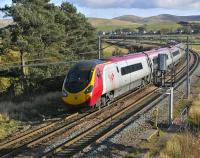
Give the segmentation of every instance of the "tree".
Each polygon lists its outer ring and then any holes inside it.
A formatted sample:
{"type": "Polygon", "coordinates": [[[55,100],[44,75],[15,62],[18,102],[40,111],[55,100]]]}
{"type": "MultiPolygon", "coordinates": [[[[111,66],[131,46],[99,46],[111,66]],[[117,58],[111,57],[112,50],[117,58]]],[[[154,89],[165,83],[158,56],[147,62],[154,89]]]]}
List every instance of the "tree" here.
{"type": "Polygon", "coordinates": [[[170,30],[166,28],[162,28],[161,30],[160,28],[160,34],[163,35],[167,35],[170,31],[170,30]]]}
{"type": "MultiPolygon", "coordinates": [[[[53,56],[59,57],[59,59],[64,59],[71,60],[75,59],[79,57],[79,53],[87,52],[96,49],[96,37],[95,30],[87,21],[87,20],[83,14],[77,12],[76,8],[71,4],[67,2],[63,2],[60,6],[56,6],[49,1],[51,0],[12,0],[12,6],[6,6],[1,9],[6,15],[12,17],[15,24],[2,30],[3,38],[2,42],[5,48],[8,48],[19,51],[21,55],[21,60],[22,67],[24,64],[24,54],[28,54],[27,55],[29,59],[52,57],[53,56]]],[[[38,71],[44,78],[53,76],[55,71],[52,67],[47,68],[34,68],[28,71],[36,76],[38,71]]],[[[22,70],[22,76],[24,76],[23,69],[22,70]]]]}
{"type": "Polygon", "coordinates": [[[145,27],[138,27],[137,29],[139,34],[143,34],[145,31],[145,27]]]}

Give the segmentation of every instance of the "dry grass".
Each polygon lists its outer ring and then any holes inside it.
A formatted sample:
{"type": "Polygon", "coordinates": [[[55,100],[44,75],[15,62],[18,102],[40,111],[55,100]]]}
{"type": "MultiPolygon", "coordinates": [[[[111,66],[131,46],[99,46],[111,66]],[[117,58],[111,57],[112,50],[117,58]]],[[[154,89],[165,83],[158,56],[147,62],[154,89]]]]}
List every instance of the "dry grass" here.
{"type": "Polygon", "coordinates": [[[200,54],[200,45],[192,45],[192,49],[199,52],[200,54]]]}
{"type": "Polygon", "coordinates": [[[198,96],[193,102],[191,107],[189,111],[189,119],[190,123],[194,124],[195,125],[200,125],[200,95],[198,95],[198,96]]]}
{"type": "Polygon", "coordinates": [[[106,43],[104,43],[102,48],[105,48],[103,51],[103,54],[104,58],[111,57],[115,52],[119,52],[119,56],[120,55],[128,54],[129,50],[124,48],[121,48],[117,46],[112,45],[114,46],[112,46],[106,43]],[[111,46],[109,47],[107,46],[111,46]],[[106,48],[106,47],[108,47],[108,48],[106,48]]]}
{"type": "Polygon", "coordinates": [[[89,18],[88,20],[94,27],[101,26],[109,26],[113,25],[117,26],[128,25],[135,25],[135,23],[130,22],[126,21],[123,21],[115,19],[110,19],[96,18],[89,18]]]}
{"type": "Polygon", "coordinates": [[[112,31],[118,29],[122,29],[127,28],[132,30],[136,30],[137,27],[141,26],[141,24],[129,22],[127,21],[123,21],[115,19],[110,19],[94,18],[90,18],[89,17],[88,22],[91,23],[93,27],[97,28],[97,31],[105,31],[107,32],[112,31]]]}
{"type": "Polygon", "coordinates": [[[160,152],[159,158],[199,158],[200,148],[199,149],[200,144],[200,140],[195,136],[194,136],[191,134],[183,134],[179,135],[175,135],[166,143],[166,147],[160,152]]]}
{"type": "Polygon", "coordinates": [[[59,114],[60,106],[62,104],[61,97],[61,93],[59,92],[53,92],[55,93],[50,93],[40,96],[35,97],[30,100],[31,101],[26,101],[18,103],[10,102],[1,102],[0,105],[0,114],[8,116],[8,117],[13,119],[22,121],[26,122],[33,121],[38,121],[42,120],[46,118],[50,118],[54,117],[59,114]]]}
{"type": "Polygon", "coordinates": [[[142,141],[139,145],[140,150],[148,150],[148,151],[145,156],[146,157],[148,158],[155,157],[160,151],[164,146],[165,141],[166,133],[161,130],[159,132],[160,136],[159,137],[156,135],[155,135],[148,141],[142,141]],[[161,139],[164,138],[164,140],[161,139]]]}
{"type": "Polygon", "coordinates": [[[20,125],[24,124],[28,124],[36,122],[40,122],[51,118],[59,117],[59,115],[66,114],[67,112],[63,105],[62,104],[61,97],[61,93],[59,92],[53,92],[55,93],[50,93],[40,96],[32,98],[30,101],[26,101],[18,103],[11,102],[0,102],[0,139],[2,139],[10,135],[15,132],[23,126],[20,125]]]}

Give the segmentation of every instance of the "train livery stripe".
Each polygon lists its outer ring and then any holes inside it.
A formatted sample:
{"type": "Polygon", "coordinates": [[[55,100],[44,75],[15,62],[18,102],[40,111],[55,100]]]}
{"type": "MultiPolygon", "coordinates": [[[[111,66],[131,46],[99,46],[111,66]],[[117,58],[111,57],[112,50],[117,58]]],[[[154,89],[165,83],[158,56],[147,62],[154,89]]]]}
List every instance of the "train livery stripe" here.
{"type": "Polygon", "coordinates": [[[94,78],[93,89],[92,95],[88,102],[89,106],[94,106],[101,98],[101,97],[103,90],[103,74],[104,64],[100,64],[96,66],[95,69],[95,73],[93,75],[94,78]]]}

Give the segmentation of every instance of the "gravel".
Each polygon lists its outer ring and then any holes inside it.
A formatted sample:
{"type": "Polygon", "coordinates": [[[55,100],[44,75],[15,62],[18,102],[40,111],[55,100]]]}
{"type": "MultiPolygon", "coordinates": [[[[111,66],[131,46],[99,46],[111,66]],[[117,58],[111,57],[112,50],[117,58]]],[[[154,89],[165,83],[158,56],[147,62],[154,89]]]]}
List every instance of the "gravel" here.
{"type": "MultiPolygon", "coordinates": [[[[168,97],[164,99],[163,100],[163,101],[158,104],[154,108],[143,115],[134,122],[130,124],[130,125],[123,129],[113,136],[100,144],[97,144],[96,147],[91,148],[91,150],[86,152],[81,152],[74,156],[75,157],[91,158],[96,157],[103,157],[107,158],[112,157],[124,157],[129,156],[129,154],[134,152],[134,148],[136,148],[137,144],[141,141],[140,137],[143,132],[151,128],[152,128],[152,126],[148,121],[152,118],[155,108],[159,109],[158,123],[166,123],[168,118],[168,105],[169,99],[168,97]],[[120,146],[123,148],[116,148],[120,146]]],[[[177,88],[174,92],[174,102],[176,102],[181,99],[186,91],[186,83],[185,81],[182,85],[177,88]]],[[[194,72],[191,78],[191,84],[194,85],[199,78],[199,74],[200,70],[200,66],[198,66],[198,67],[194,72]]]]}

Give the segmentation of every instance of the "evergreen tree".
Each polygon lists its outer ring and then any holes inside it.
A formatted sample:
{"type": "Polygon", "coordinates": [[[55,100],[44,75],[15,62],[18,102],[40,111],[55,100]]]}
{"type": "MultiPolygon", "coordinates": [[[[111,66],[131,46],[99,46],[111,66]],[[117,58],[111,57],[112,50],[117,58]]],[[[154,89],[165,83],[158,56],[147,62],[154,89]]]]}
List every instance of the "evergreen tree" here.
{"type": "Polygon", "coordinates": [[[3,37],[4,38],[3,43],[4,47],[20,51],[22,57],[24,53],[28,53],[29,58],[38,58],[56,56],[62,59],[62,58],[71,60],[77,58],[79,55],[79,53],[89,52],[95,49],[96,45],[95,29],[87,22],[87,20],[83,14],[77,12],[76,8],[71,4],[67,2],[63,2],[60,6],[56,6],[49,1],[51,0],[12,0],[12,4],[10,7],[6,6],[1,9],[7,16],[11,16],[14,21],[14,25],[7,28],[2,31],[3,37]]]}
{"type": "MultiPolygon", "coordinates": [[[[49,1],[51,0],[12,0],[12,6],[6,6],[0,10],[13,19],[14,25],[8,27],[2,30],[3,44],[4,48],[8,48],[19,51],[21,55],[21,65],[24,65],[23,58],[24,60],[24,54],[27,54],[29,60],[37,58],[55,57],[55,56],[62,60],[71,60],[79,58],[79,54],[81,53],[93,51],[96,49],[96,39],[95,30],[87,21],[87,20],[83,14],[77,12],[77,9],[71,4],[67,2],[63,2],[60,6],[56,6],[49,1]]],[[[41,79],[50,77],[52,78],[55,74],[59,76],[59,72],[63,71],[63,65],[61,66],[47,66],[36,68],[29,68],[29,78],[37,78],[41,79]]],[[[21,73],[22,71],[22,78],[24,75],[24,71],[22,66],[21,73]]]]}
{"type": "Polygon", "coordinates": [[[95,37],[95,31],[93,27],[88,23],[86,17],[80,13],[77,13],[76,8],[71,4],[67,2],[63,2],[60,7],[50,3],[50,0],[13,0],[11,7],[6,6],[0,10],[2,10],[5,12],[7,16],[11,16],[13,18],[15,25],[8,30],[12,33],[9,33],[7,29],[7,35],[11,35],[10,41],[6,40],[4,44],[9,45],[15,46],[21,53],[25,52],[30,53],[34,56],[34,55],[43,56],[48,56],[48,54],[61,53],[69,57],[70,53],[74,52],[74,56],[84,52],[90,51],[94,49],[96,40],[95,37]]]}

